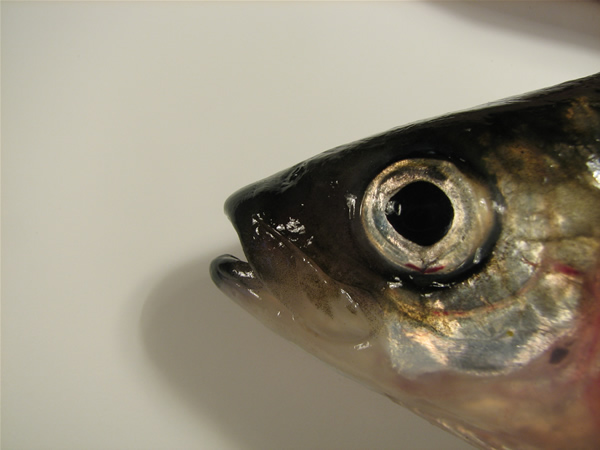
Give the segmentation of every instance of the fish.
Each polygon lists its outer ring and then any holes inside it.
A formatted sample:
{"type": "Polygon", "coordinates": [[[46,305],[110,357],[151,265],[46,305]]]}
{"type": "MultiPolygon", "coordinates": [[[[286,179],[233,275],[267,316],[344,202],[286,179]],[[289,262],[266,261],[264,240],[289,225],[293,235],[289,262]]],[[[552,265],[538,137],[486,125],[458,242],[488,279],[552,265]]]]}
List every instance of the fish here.
{"type": "Polygon", "coordinates": [[[377,392],[479,448],[506,449],[600,449],[600,73],[532,93],[396,128],[325,152],[238,191],[226,200],[225,211],[239,236],[247,262],[232,255],[221,255],[210,264],[211,277],[220,290],[275,332],[377,392]]]}

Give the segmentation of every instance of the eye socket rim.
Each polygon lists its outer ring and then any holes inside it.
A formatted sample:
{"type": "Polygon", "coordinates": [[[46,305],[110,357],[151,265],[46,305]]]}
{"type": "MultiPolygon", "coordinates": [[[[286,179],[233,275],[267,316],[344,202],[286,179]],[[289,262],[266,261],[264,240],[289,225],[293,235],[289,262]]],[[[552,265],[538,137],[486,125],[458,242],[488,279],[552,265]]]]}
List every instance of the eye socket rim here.
{"type": "Polygon", "coordinates": [[[403,159],[389,165],[372,180],[365,190],[360,206],[361,226],[369,244],[385,261],[401,274],[424,276],[431,279],[460,274],[479,263],[492,244],[498,220],[496,203],[490,187],[481,182],[478,178],[448,160],[429,158],[403,159]],[[409,240],[396,231],[387,218],[385,212],[388,201],[401,190],[410,184],[419,181],[424,181],[432,184],[438,188],[448,197],[454,210],[454,217],[447,232],[440,240],[429,246],[422,246],[409,240]]]}

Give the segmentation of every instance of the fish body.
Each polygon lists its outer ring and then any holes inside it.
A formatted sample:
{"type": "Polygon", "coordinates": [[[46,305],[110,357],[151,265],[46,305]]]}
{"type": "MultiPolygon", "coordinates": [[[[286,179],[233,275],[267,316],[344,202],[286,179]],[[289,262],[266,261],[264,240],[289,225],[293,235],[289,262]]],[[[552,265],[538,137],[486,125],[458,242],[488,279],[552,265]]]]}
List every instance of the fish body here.
{"type": "Polygon", "coordinates": [[[211,276],[220,289],[277,333],[433,423],[482,448],[600,448],[600,78],[599,74],[476,109],[402,127],[326,152],[239,191],[227,200],[225,208],[240,238],[248,263],[227,254],[212,261],[211,276]]]}

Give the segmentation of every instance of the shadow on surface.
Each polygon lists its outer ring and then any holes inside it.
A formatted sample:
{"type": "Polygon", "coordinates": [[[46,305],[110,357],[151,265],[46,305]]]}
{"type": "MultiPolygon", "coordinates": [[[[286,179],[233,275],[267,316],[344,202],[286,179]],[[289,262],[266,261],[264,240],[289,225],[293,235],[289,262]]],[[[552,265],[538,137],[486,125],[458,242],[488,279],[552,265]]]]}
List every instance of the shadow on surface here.
{"type": "Polygon", "coordinates": [[[243,449],[389,449],[404,448],[432,448],[457,449],[469,447],[384,398],[339,375],[319,361],[266,329],[214,287],[208,273],[211,257],[191,262],[169,273],[153,290],[144,307],[141,324],[142,336],[149,355],[176,393],[205,421],[207,416],[214,421],[214,427],[229,439],[233,438],[243,449]]]}
{"type": "Polygon", "coordinates": [[[600,1],[574,2],[534,2],[526,1],[522,2],[504,1],[460,2],[436,2],[432,4],[451,13],[479,24],[492,26],[511,30],[518,33],[532,35],[548,41],[555,41],[572,45],[576,47],[585,47],[600,50],[600,27],[598,23],[600,16],[600,1]]]}

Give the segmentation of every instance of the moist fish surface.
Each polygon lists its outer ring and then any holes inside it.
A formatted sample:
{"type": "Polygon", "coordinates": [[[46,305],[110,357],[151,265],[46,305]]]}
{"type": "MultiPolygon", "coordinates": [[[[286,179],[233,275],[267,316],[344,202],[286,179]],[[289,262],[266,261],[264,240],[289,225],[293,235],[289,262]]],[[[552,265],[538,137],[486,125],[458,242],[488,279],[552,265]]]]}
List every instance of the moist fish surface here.
{"type": "Polygon", "coordinates": [[[478,447],[528,449],[600,448],[600,74],[475,109],[397,128],[323,153],[237,192],[226,201],[225,209],[239,236],[247,262],[228,254],[214,259],[210,274],[220,289],[274,331],[394,401],[478,447]]]}

